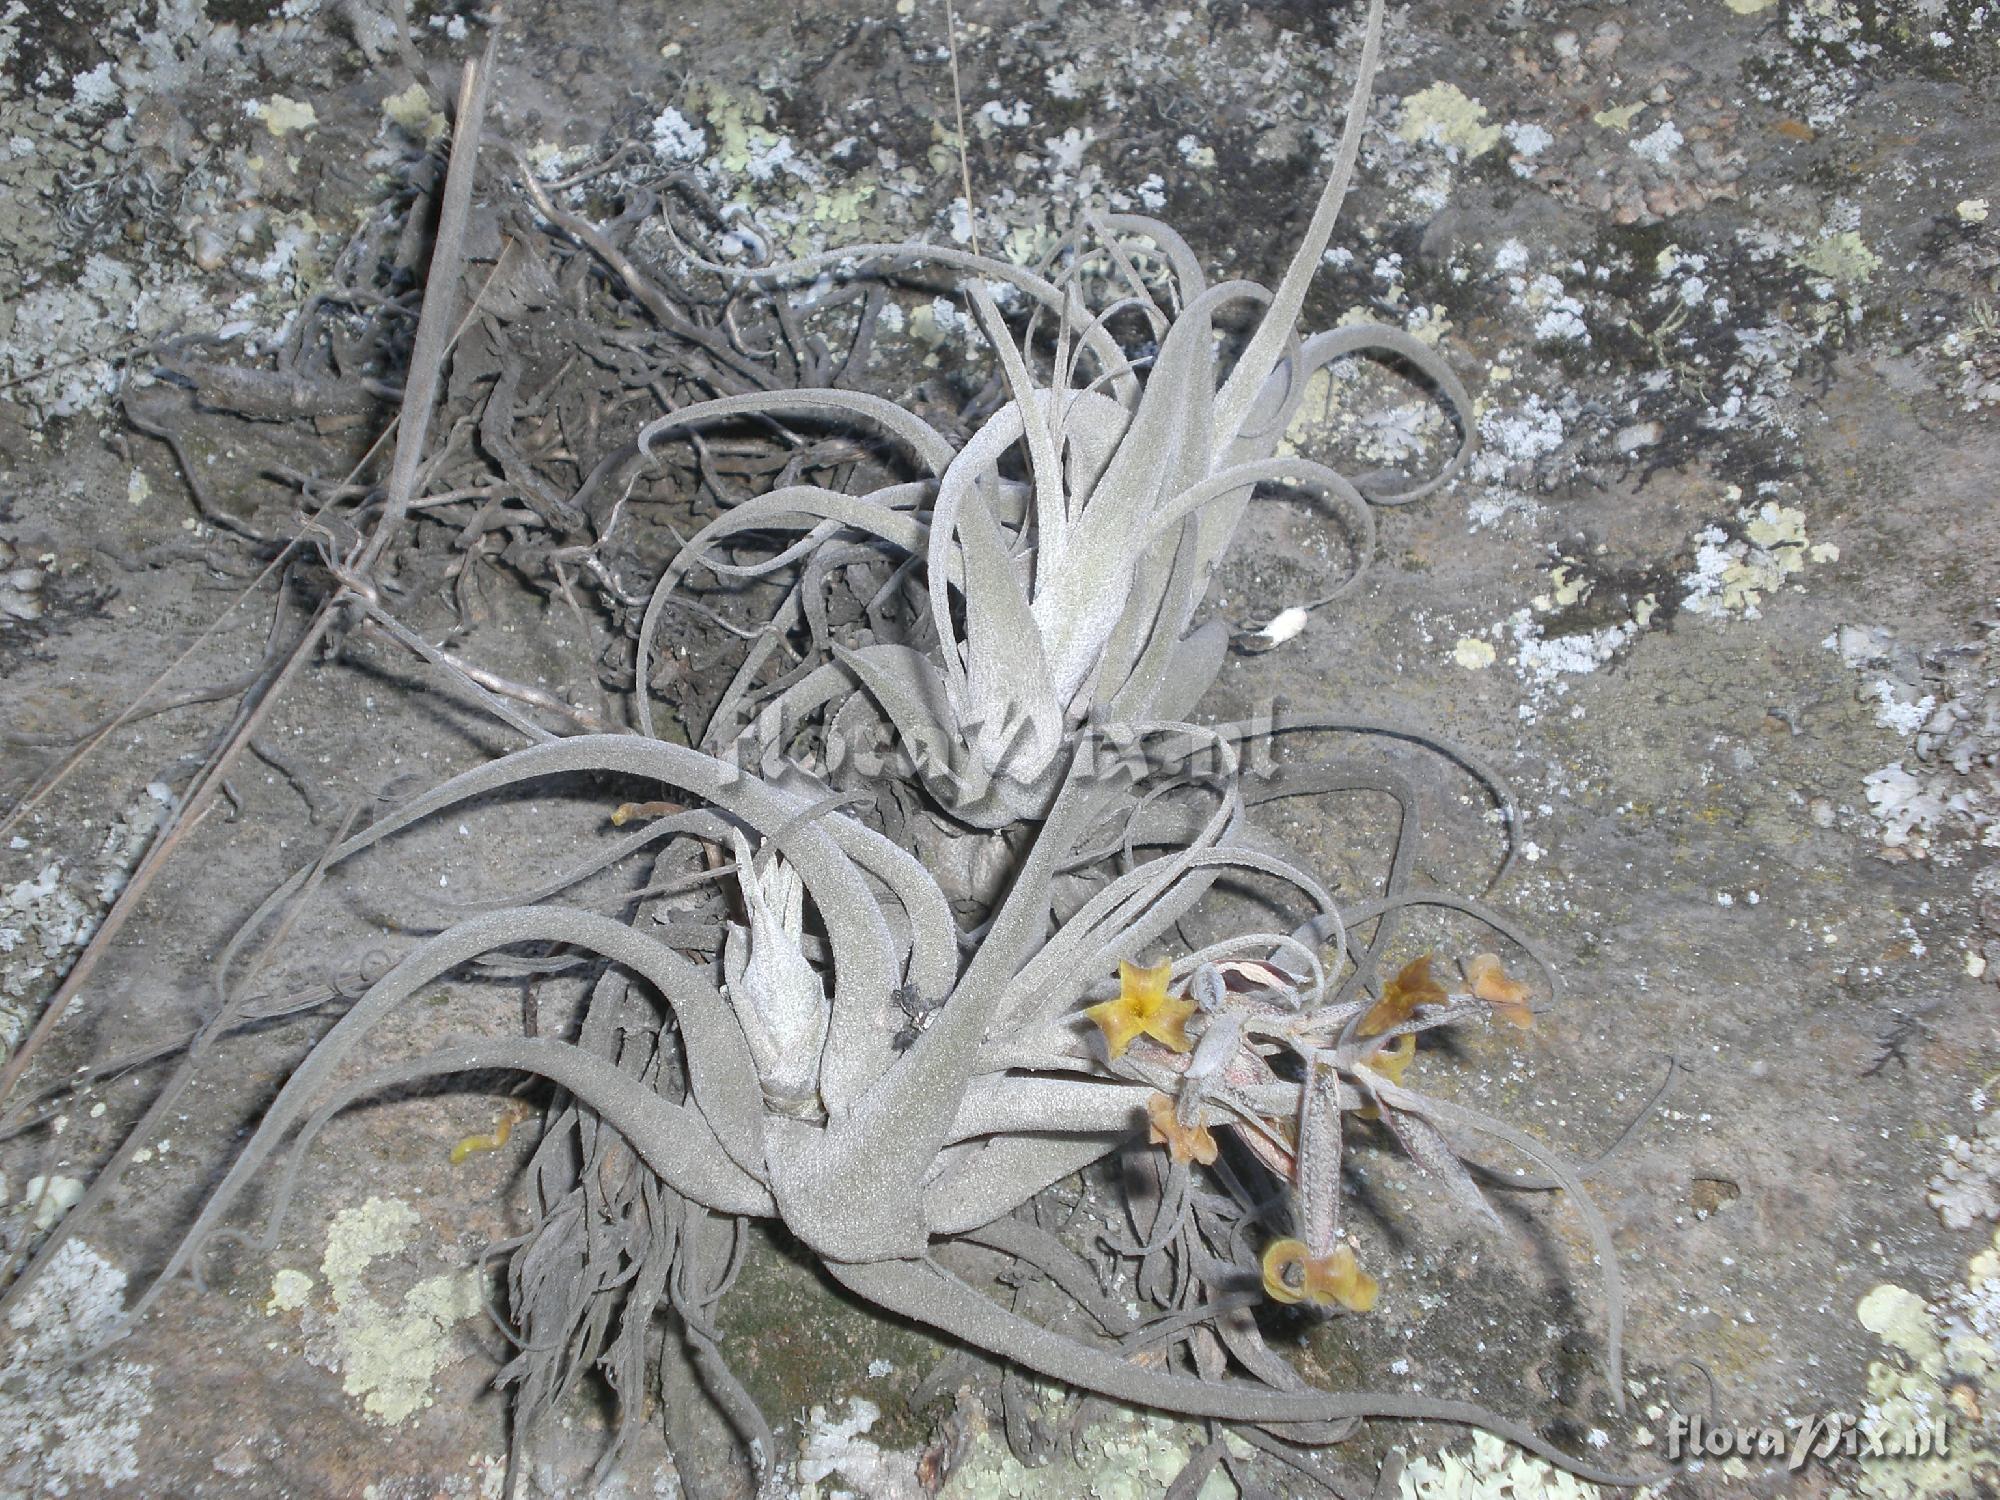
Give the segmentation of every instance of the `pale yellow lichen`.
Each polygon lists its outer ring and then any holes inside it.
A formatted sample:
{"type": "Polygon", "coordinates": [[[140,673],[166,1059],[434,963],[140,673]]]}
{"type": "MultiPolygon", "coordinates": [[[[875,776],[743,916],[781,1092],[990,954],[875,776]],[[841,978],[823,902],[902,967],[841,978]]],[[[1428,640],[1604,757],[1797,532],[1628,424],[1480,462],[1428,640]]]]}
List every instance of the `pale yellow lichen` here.
{"type": "Polygon", "coordinates": [[[302,1308],[315,1283],[310,1275],[296,1269],[286,1268],[278,1271],[273,1278],[271,1295],[263,1307],[267,1316],[280,1311],[292,1311],[302,1308]]]}
{"type": "Polygon", "coordinates": [[[2000,1233],[1991,1246],[1970,1258],[1964,1285],[1952,1298],[1929,1303],[1915,1292],[1889,1282],[1876,1285],[1856,1305],[1857,1320],[1885,1345],[1891,1356],[1868,1364],[1866,1414],[1877,1430],[1898,1441],[1942,1427],[1948,1436],[1942,1450],[1864,1461],[1852,1469],[1849,1488],[1836,1493],[1844,1500],[1952,1500],[1992,1492],[2000,1476],[2000,1457],[1982,1393],[1991,1390],[2000,1371],[2000,1353],[1988,1335],[2000,1306],[2000,1233]]]}
{"type": "Polygon", "coordinates": [[[781,137],[762,126],[767,112],[763,99],[755,96],[741,97],[721,85],[710,83],[698,83],[691,92],[717,142],[712,155],[713,162],[725,171],[739,173],[747,171],[758,157],[776,147],[781,137]]]}
{"type": "Polygon", "coordinates": [[[321,1271],[338,1296],[340,1287],[354,1285],[371,1260],[400,1251],[419,1222],[416,1212],[402,1200],[371,1197],[360,1206],[338,1211],[329,1224],[321,1271]]]}
{"type": "MultiPolygon", "coordinates": [[[[1738,509],[1737,518],[1742,527],[1741,538],[1729,541],[1719,529],[1708,528],[1697,537],[1697,571],[1684,607],[1694,613],[1720,617],[1733,614],[1755,619],[1765,598],[1804,570],[1807,560],[1826,561],[1822,547],[1810,546],[1803,511],[1767,501],[1759,506],[1738,509]]],[[[1729,500],[1740,500],[1741,491],[1732,485],[1725,494],[1729,500]]]]}
{"type": "MultiPolygon", "coordinates": [[[[1745,534],[1758,547],[1773,548],[1781,546],[1802,547],[1806,541],[1803,513],[1795,508],[1766,504],[1746,523],[1745,534]]],[[[1793,571],[1801,565],[1795,558],[1785,571],[1793,571]]]]}
{"type": "Polygon", "coordinates": [[[292,132],[310,130],[318,122],[313,104],[294,100],[282,95],[274,95],[263,101],[253,101],[248,107],[250,113],[259,118],[273,136],[281,137],[292,132]]]}
{"type": "Polygon", "coordinates": [[[1629,131],[1633,121],[1646,107],[1645,100],[1626,105],[1607,108],[1593,115],[1593,122],[1601,127],[1622,132],[1629,131]]]}
{"type": "Polygon", "coordinates": [[[370,1198],[363,1205],[338,1212],[330,1224],[321,1268],[333,1305],[331,1315],[316,1324],[327,1337],[317,1350],[343,1375],[344,1390],[362,1398],[364,1410],[385,1424],[396,1425],[432,1402],[432,1380],[451,1358],[451,1333],[456,1324],[481,1312],[481,1300],[475,1272],[461,1270],[422,1279],[393,1303],[376,1295],[363,1281],[372,1262],[403,1251],[420,1221],[412,1208],[401,1200],[370,1198]]]}
{"type": "Polygon", "coordinates": [[[1920,1363],[1937,1353],[1938,1341],[1928,1327],[1926,1305],[1921,1297],[1906,1289],[1889,1283],[1876,1285],[1857,1305],[1857,1317],[1864,1328],[1920,1363]]]}
{"type": "Polygon", "coordinates": [[[1564,563],[1551,570],[1550,579],[1553,586],[1549,593],[1537,596],[1531,600],[1532,607],[1541,612],[1569,607],[1588,597],[1594,586],[1593,580],[1572,570],[1572,565],[1564,563]]]}
{"type": "Polygon", "coordinates": [[[1795,259],[1801,268],[1848,288],[1857,288],[1867,283],[1881,264],[1880,257],[1865,244],[1858,232],[1851,230],[1819,240],[1795,259]]]}
{"type": "Polygon", "coordinates": [[[1462,637],[1457,641],[1452,654],[1454,662],[1463,669],[1475,671],[1488,668],[1495,662],[1497,655],[1495,647],[1489,642],[1470,637],[1462,637]]]}
{"type": "Polygon", "coordinates": [[[1744,557],[1729,564],[1721,578],[1721,600],[1724,610],[1747,611],[1756,608],[1764,596],[1778,588],[1786,577],[1804,568],[1806,538],[1803,514],[1796,509],[1767,504],[1745,526],[1745,535],[1753,547],[1744,557]]]}
{"type": "Polygon", "coordinates": [[[462,1272],[428,1278],[409,1290],[398,1308],[380,1306],[367,1299],[343,1303],[341,1340],[346,1392],[363,1397],[364,1410],[392,1426],[432,1403],[431,1382],[448,1360],[452,1325],[479,1314],[481,1303],[474,1277],[462,1272]]]}
{"type": "Polygon", "coordinates": [[[1396,133],[1411,144],[1427,144],[1461,151],[1467,159],[1475,158],[1499,143],[1503,132],[1501,126],[1486,124],[1486,107],[1449,82],[1438,82],[1402,100],[1402,119],[1396,133]]]}
{"type": "Polygon", "coordinates": [[[871,184],[862,184],[843,189],[814,191],[804,221],[815,229],[822,232],[834,226],[851,226],[861,222],[864,208],[874,199],[877,189],[871,184]]]}
{"type": "Polygon", "coordinates": [[[1051,230],[1041,225],[1017,225],[1009,229],[1004,243],[1005,259],[1016,265],[1034,265],[1039,263],[1058,242],[1058,236],[1051,230]]]}
{"type": "Polygon", "coordinates": [[[47,1176],[36,1175],[27,1182],[23,1203],[33,1207],[33,1222],[37,1230],[48,1230],[54,1226],[82,1196],[85,1185],[78,1179],[59,1174],[47,1176]]]}
{"type": "Polygon", "coordinates": [[[428,144],[442,137],[448,129],[448,122],[444,114],[434,106],[429,93],[420,82],[412,82],[406,90],[384,99],[381,110],[387,119],[417,139],[428,144]]]}

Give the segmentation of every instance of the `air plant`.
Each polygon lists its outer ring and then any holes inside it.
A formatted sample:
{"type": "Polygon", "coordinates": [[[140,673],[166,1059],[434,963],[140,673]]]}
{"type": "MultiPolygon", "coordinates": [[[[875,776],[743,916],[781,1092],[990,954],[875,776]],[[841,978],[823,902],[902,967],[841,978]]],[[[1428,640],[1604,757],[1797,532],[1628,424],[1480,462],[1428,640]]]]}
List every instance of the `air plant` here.
{"type": "MultiPolygon", "coordinates": [[[[1218,674],[1230,634],[1221,621],[1189,627],[1255,487],[1270,482],[1305,486],[1346,508],[1363,565],[1374,547],[1370,503],[1404,503],[1446,482],[1467,459],[1472,432],[1468,392],[1437,352],[1397,328],[1356,323],[1299,342],[1295,324],[1351,179],[1377,57],[1379,18],[1372,13],[1336,164],[1301,242],[1275,292],[1243,280],[1209,286],[1192,251],[1168,225],[1133,214],[1094,219],[1095,251],[1073,236],[1040,274],[973,254],[935,247],[866,245],[757,271],[762,279],[794,278],[844,260],[937,261],[973,275],[966,291],[999,364],[1008,396],[959,449],[924,421],[876,396],[833,390],[756,393],[694,404],[647,424],[634,441],[642,455],[667,434],[754,415],[841,416],[877,429],[906,447],[928,476],[855,496],[794,484],[732,507],[691,538],[655,587],[638,635],[639,680],[678,585],[696,565],[727,575],[757,576],[859,540],[922,562],[920,617],[909,639],[826,643],[818,597],[825,573],[808,568],[719,706],[703,743],[721,753],[751,717],[747,691],[777,638],[807,622],[827,657],[819,669],[795,673],[762,713],[782,728],[821,708],[839,722],[857,690],[873,703],[936,801],[958,819],[991,830],[1045,814],[1079,724],[1185,718],[1218,674]],[[1434,479],[1400,490],[1276,451],[1314,371],[1357,353],[1390,354],[1433,383],[1461,430],[1459,448],[1434,479]],[[804,540],[758,565],[722,563],[715,546],[747,531],[806,530],[804,540]],[[1108,331],[1117,313],[1140,314],[1156,347],[1146,378],[1108,331]],[[1218,315],[1247,304],[1264,310],[1232,364],[1218,357],[1218,315]],[[1102,261],[1125,294],[1088,316],[1079,286],[1102,261]],[[1003,319],[995,290],[1022,296],[1036,312],[1021,344],[1003,319]],[[1037,381],[1034,332],[1042,314],[1059,320],[1048,381],[1037,381]],[[1169,319],[1136,263],[1163,257],[1174,306],[1169,319]],[[1003,462],[1018,454],[1028,479],[1004,478],[1003,462]]],[[[653,732],[643,693],[640,725],[653,732]]],[[[1328,601],[1361,576],[1359,565],[1328,601]]]]}
{"type": "MultiPolygon", "coordinates": [[[[438,931],[373,981],[295,1071],[130,1316],[143,1316],[291,1141],[269,1216],[275,1232],[313,1137],[355,1100],[450,1075],[497,1070],[545,1079],[556,1091],[532,1164],[534,1223],[505,1245],[517,1442],[593,1367],[637,1413],[658,1310],[672,1311],[706,1381],[768,1470],[776,1445],[725,1356],[713,1311],[734,1278],[746,1222],[775,1221],[857,1296],[1066,1386],[1243,1427],[1284,1458],[1374,1415],[1473,1423],[1595,1481],[1625,1483],[1478,1404],[1396,1392],[1316,1390],[1265,1342],[1253,1310],[1265,1298],[1341,1314],[1366,1311],[1380,1288],[1347,1235],[1340,1168],[1355,1122],[1370,1118],[1477,1223],[1500,1226],[1465,1158],[1477,1138],[1525,1155],[1584,1215],[1606,1284],[1608,1388],[1622,1402],[1618,1263],[1576,1172],[1522,1130],[1405,1085],[1418,1036],[1444,1027],[1524,1019],[1526,991],[1483,954],[1453,990],[1419,960],[1381,979],[1399,914],[1425,903],[1465,913],[1528,948],[1498,914],[1412,883],[1415,801],[1382,772],[1310,766],[1251,784],[1239,773],[1246,742],[1298,730],[1384,730],[1336,713],[1204,728],[1185,722],[1222,665],[1227,629],[1194,617],[1255,487],[1299,483],[1347,505],[1367,558],[1371,505],[1411,499],[1451,477],[1472,440],[1465,389],[1435,352],[1394,329],[1355,325],[1299,341],[1295,323],[1352,174],[1379,46],[1382,0],[1374,0],[1336,166],[1277,290],[1205,282],[1194,254],[1165,224],[1111,215],[1037,273],[954,250],[872,245],[842,254],[942,261],[974,275],[968,294],[999,360],[1007,397],[961,447],[892,402],[835,388],[753,392],[692,404],[648,425],[583,488],[610,485],[668,432],[775,414],[869,424],[907,448],[923,475],[857,495],[793,484],[735,505],[692,536],[656,584],[637,634],[637,733],[549,739],[451,779],[342,842],[265,900],[240,940],[290,922],[328,869],[449,808],[559,774],[650,782],[670,797],[580,866],[438,931]],[[1391,353],[1432,381],[1465,438],[1437,478],[1401,491],[1275,451],[1314,369],[1364,350],[1391,353]],[[384,1068],[373,1060],[378,1027],[441,976],[530,944],[597,974],[572,1037],[446,1037],[425,1055],[384,1068]],[[653,643],[692,569],[761,576],[801,569],[693,748],[657,737],[647,687],[653,643]],[[989,902],[949,888],[840,785],[838,744],[872,715],[909,751],[917,818],[1005,833],[1010,879],[989,902]],[[1404,812],[1384,891],[1346,906],[1254,823],[1264,801],[1365,790],[1388,792],[1404,812]],[[1156,1311],[1135,1320],[1086,1257],[1034,1218],[1050,1187],[1124,1153],[1140,1293],[1156,1311]],[[707,889],[707,908],[655,931],[556,898],[648,851],[669,875],[624,900],[707,889]],[[1225,876],[1273,883],[1310,910],[1303,922],[1192,947],[1181,932],[1225,876]],[[821,595],[833,570],[887,553],[906,612],[870,602],[871,631],[834,639],[821,595]],[[995,1252],[1058,1289],[1065,1313],[1042,1319],[986,1295],[967,1252],[995,1252]],[[753,531],[804,535],[758,564],[724,561],[722,542],[753,531]],[[1218,356],[1218,315],[1247,303],[1264,309],[1232,363],[1218,356]],[[1091,266],[1108,266],[1128,293],[1091,314],[1081,292],[1091,266]],[[1148,321],[1157,351],[1139,360],[1109,331],[1128,312],[1148,321]],[[1130,774],[1099,775],[1093,752],[1112,740],[1141,751],[1130,774]],[[764,679],[778,645],[805,631],[813,649],[774,683],[764,679]],[[1036,313],[1018,344],[993,285],[1024,295],[1036,313]],[[1175,305],[1161,310],[1136,265],[1163,258],[1175,305]],[[810,753],[754,770],[816,714],[810,753]],[[1040,316],[1056,320],[1046,380],[1033,331],[1040,316]]],[[[824,259],[757,272],[795,276],[824,259]]]]}
{"type": "MultiPolygon", "coordinates": [[[[443,1075],[499,1069],[544,1077],[642,1164],[651,1255],[637,1257],[651,1293],[702,1329],[729,1238],[715,1227],[748,1218],[775,1218],[857,1295],[1068,1385],[1183,1414],[1286,1428],[1377,1415],[1476,1423],[1593,1479],[1618,1478],[1566,1456],[1525,1428],[1469,1403],[1392,1393],[1312,1391],[1241,1318],[1210,1336],[1237,1356],[1249,1378],[1145,1370],[1112,1345],[1035,1323],[986,1296],[952,1269],[953,1243],[1000,1244],[1075,1295],[1096,1284],[1085,1262],[1012,1216],[1045,1189],[1120,1148],[1174,1099],[1170,1118],[1197,1132],[1211,1119],[1234,1127],[1293,1194],[1302,1280],[1288,1278],[1289,1236],[1252,1266],[1201,1253],[1189,1304],[1164,1320],[1183,1338],[1243,1308],[1213,1288],[1259,1280],[1279,1298],[1316,1291],[1338,1259],[1340,1116],[1374,1107],[1417,1161],[1482,1210],[1451,1134],[1479,1133],[1520,1150],[1587,1204],[1572,1172],[1520,1131],[1400,1086],[1382,1055],[1405,1037],[1488,1013],[1472,995],[1335,998],[1328,979],[1352,960],[1333,898],[1296,866],[1247,846],[1241,792],[1224,785],[1192,839],[1107,881],[1062,922],[1051,921],[1053,881],[1124,801],[1124,789],[1069,776],[1008,894],[963,965],[943,894],[907,854],[861,823],[693,750],[628,735],[545,742],[458,776],[333,849],[321,870],[456,804],[553,774],[589,771],[649,779],[703,805],[626,836],[593,869],[664,836],[729,843],[753,911],[748,953],[723,982],[667,944],[597,912],[544,904],[507,907],[465,919],[410,952],[361,997],[291,1077],[131,1317],[142,1315],[296,1130],[271,1217],[282,1220],[303,1151],[334,1114],[360,1098],[443,1075]],[[533,942],[614,964],[672,1009],[676,1058],[604,1056],[604,1016],[587,1013],[578,1040],[451,1038],[423,1057],[339,1082],[381,1023],[441,976],[476,958],[533,942]],[[1245,933],[1149,970],[1133,966],[1230,870],[1274,876],[1309,897],[1317,912],[1300,933],[1245,933]],[[945,994],[935,1019],[905,1052],[893,1046],[900,972],[945,994]],[[824,1009],[794,921],[792,881],[822,927],[834,981],[824,1009]],[[1117,998],[1080,1011],[1095,976],[1125,965],[1117,998]],[[752,1043],[758,1028],[806,1048],[802,1057],[752,1043]],[[1283,1055],[1304,1061],[1300,1077],[1273,1066],[1283,1055]],[[1167,993],[1186,980],[1194,1001],[1167,993]]],[[[518,1249],[513,1284],[530,1295],[522,1324],[575,1323],[578,1280],[549,1275],[550,1264],[589,1262],[582,1216],[518,1249]]],[[[1199,1235],[1204,1216],[1177,1162],[1161,1239],[1199,1235]]],[[[1601,1225],[1586,1207],[1614,1310],[1607,1363],[1617,1387],[1617,1273],[1601,1225]]],[[[301,875],[273,894],[251,923],[266,923],[306,882],[301,875]]],[[[1103,1330],[1131,1347],[1150,1333],[1119,1316],[1103,1330]]],[[[542,1399],[567,1386],[557,1359],[538,1374],[542,1399]]]]}

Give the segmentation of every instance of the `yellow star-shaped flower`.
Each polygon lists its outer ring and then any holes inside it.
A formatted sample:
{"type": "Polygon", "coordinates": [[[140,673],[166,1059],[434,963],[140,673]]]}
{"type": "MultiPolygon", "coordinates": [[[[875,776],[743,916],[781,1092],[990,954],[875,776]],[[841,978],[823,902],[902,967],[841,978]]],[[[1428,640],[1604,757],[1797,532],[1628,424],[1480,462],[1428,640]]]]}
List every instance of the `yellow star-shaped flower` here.
{"type": "Polygon", "coordinates": [[[1380,1294],[1378,1281],[1360,1268],[1352,1248],[1342,1244],[1326,1257],[1311,1258],[1304,1243],[1293,1238],[1274,1241],[1266,1250],[1262,1262],[1264,1289],[1276,1301],[1289,1304],[1308,1300],[1319,1307],[1341,1306],[1355,1312],[1368,1312],[1380,1294]]]}
{"type": "Polygon", "coordinates": [[[1167,992],[1173,966],[1169,960],[1148,968],[1120,961],[1120,997],[1085,1008],[1085,1013],[1105,1035],[1109,1058],[1120,1058],[1135,1038],[1145,1034],[1177,1053],[1189,1053],[1193,1045],[1184,1028],[1197,1009],[1193,1002],[1172,997],[1167,992]]]}

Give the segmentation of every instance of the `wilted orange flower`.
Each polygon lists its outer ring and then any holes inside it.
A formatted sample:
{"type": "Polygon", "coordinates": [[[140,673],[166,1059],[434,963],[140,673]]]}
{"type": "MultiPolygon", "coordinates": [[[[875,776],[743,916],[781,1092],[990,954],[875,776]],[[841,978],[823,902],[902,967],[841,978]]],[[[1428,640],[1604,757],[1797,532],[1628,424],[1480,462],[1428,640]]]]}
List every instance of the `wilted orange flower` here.
{"type": "Polygon", "coordinates": [[[1381,997],[1364,1018],[1358,1030],[1360,1037],[1378,1035],[1409,1020],[1419,1006],[1442,1004],[1448,995],[1431,975],[1431,955],[1425,955],[1412,961],[1383,986],[1381,997]]]}
{"type": "Polygon", "coordinates": [[[1212,1165],[1218,1157],[1218,1145],[1205,1124],[1182,1125],[1178,1119],[1174,1100],[1163,1093],[1155,1092],[1148,1098],[1146,1108],[1150,1123],[1149,1140],[1151,1144],[1168,1146],[1173,1162],[1212,1165]]]}
{"type": "Polygon", "coordinates": [[[1466,965],[1466,975],[1472,995],[1493,1007],[1496,1015],[1522,1030],[1532,1027],[1532,1011],[1526,1002],[1530,992],[1527,985],[1508,976],[1498,955],[1488,952],[1475,955],[1466,965]]]}
{"type": "Polygon", "coordinates": [[[1326,1257],[1312,1258],[1303,1242],[1295,1239],[1281,1239],[1268,1246],[1263,1258],[1263,1284],[1268,1295],[1278,1302],[1290,1304],[1308,1300],[1320,1307],[1339,1305],[1355,1312],[1368,1312],[1378,1299],[1379,1285],[1375,1278],[1360,1269],[1352,1248],[1342,1244],[1326,1257]]]}

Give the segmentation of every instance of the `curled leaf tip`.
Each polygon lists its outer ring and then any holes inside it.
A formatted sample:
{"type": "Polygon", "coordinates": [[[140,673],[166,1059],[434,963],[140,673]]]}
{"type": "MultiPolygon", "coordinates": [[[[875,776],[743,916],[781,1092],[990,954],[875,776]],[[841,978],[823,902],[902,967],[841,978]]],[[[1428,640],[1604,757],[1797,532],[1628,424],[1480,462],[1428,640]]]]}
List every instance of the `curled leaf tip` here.
{"type": "Polygon", "coordinates": [[[635,818],[654,818],[669,815],[682,810],[679,804],[662,801],[647,802],[627,802],[619,805],[610,815],[609,820],[614,827],[622,827],[635,818]]]}
{"type": "Polygon", "coordinates": [[[1288,1238],[1275,1241],[1266,1249],[1262,1263],[1264,1289],[1273,1300],[1290,1305],[1306,1301],[1323,1308],[1337,1305],[1355,1313],[1371,1311],[1379,1295],[1379,1282],[1360,1268],[1352,1248],[1340,1244],[1327,1256],[1313,1257],[1304,1242],[1288,1238]]]}
{"type": "Polygon", "coordinates": [[[499,1149],[507,1143],[514,1125],[526,1113],[518,1103],[508,1107],[498,1118],[494,1130],[489,1133],[468,1135],[454,1145],[449,1158],[452,1165],[457,1166],[474,1153],[499,1149]]]}
{"type": "Polygon", "coordinates": [[[1120,961],[1121,994],[1115,999],[1085,1008],[1085,1013],[1104,1033],[1109,1057],[1117,1060],[1137,1037],[1146,1035],[1177,1053],[1191,1052],[1193,1044],[1185,1030],[1187,1021],[1196,1013],[1195,1003],[1168,995],[1167,990],[1173,968],[1169,960],[1148,968],[1120,961]]]}

